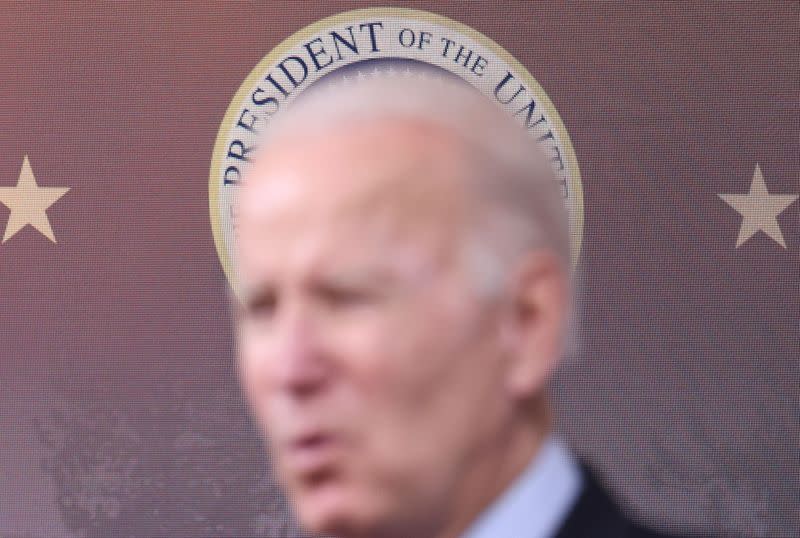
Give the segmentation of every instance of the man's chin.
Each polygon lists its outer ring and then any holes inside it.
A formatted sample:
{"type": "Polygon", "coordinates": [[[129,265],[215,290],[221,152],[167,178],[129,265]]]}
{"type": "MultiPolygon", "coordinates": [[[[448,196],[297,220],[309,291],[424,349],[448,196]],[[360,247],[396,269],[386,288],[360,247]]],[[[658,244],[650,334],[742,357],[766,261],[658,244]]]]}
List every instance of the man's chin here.
{"type": "Polygon", "coordinates": [[[340,484],[333,483],[319,485],[308,489],[296,496],[294,500],[301,524],[307,530],[317,533],[332,535],[342,538],[356,538],[374,536],[377,520],[373,504],[375,499],[365,498],[361,499],[346,487],[340,484]]]}

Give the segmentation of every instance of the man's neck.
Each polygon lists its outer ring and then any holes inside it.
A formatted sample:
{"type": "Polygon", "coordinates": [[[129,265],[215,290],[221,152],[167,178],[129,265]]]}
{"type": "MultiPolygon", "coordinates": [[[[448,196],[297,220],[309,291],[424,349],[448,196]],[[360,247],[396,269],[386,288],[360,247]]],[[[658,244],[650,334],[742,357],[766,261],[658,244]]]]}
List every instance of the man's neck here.
{"type": "Polygon", "coordinates": [[[541,421],[524,423],[513,429],[506,438],[492,444],[495,449],[481,454],[465,472],[451,505],[452,516],[435,538],[458,538],[489,505],[502,494],[523,471],[540,450],[550,430],[549,420],[543,416],[541,421]]]}

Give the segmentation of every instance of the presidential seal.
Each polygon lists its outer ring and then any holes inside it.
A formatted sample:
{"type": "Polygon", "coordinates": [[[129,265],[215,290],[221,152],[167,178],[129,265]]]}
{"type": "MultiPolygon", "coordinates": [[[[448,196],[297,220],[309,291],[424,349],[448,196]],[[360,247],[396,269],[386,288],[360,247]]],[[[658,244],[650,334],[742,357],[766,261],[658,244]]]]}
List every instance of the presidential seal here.
{"type": "Polygon", "coordinates": [[[518,121],[529,131],[532,146],[539,145],[550,158],[570,220],[573,258],[577,261],[582,241],[583,215],[582,188],[578,164],[567,132],[555,108],[543,89],[528,71],[498,44],[475,30],[450,19],[424,11],[395,8],[371,8],[350,11],[320,20],[289,37],[263,58],[244,81],[229,106],[219,130],[211,161],[209,186],[210,218],[218,256],[231,286],[238,295],[238,277],[233,261],[233,240],[236,223],[235,196],[261,132],[269,128],[270,121],[303,92],[314,85],[356,84],[369,77],[426,77],[435,76],[455,78],[475,87],[518,121]]]}

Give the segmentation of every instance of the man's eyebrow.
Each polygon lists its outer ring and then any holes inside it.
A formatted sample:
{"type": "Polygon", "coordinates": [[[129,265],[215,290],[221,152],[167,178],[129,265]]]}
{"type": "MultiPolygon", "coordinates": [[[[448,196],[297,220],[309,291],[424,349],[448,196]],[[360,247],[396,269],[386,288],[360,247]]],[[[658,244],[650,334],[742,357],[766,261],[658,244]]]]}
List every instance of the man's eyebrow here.
{"type": "Polygon", "coordinates": [[[359,268],[331,268],[323,271],[313,277],[312,281],[343,285],[382,285],[392,283],[398,281],[398,275],[391,268],[370,266],[359,268]]]}
{"type": "Polygon", "coordinates": [[[270,284],[261,284],[254,286],[242,287],[239,301],[237,301],[241,308],[245,308],[250,307],[265,299],[272,298],[277,294],[274,286],[270,284]]]}

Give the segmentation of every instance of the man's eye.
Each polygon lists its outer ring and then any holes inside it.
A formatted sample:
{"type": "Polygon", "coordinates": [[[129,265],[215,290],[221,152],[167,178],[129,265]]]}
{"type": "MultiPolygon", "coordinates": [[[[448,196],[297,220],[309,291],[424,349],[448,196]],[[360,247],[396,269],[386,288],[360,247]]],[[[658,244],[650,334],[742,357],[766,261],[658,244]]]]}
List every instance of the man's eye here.
{"type": "Polygon", "coordinates": [[[354,306],[364,304],[369,302],[373,299],[373,295],[367,290],[355,288],[336,287],[331,286],[327,287],[323,287],[320,291],[321,298],[328,304],[332,306],[354,306]]]}
{"type": "Polygon", "coordinates": [[[257,296],[248,301],[247,306],[247,312],[250,316],[259,317],[268,316],[273,314],[277,306],[277,297],[273,294],[270,293],[257,296]]]}

